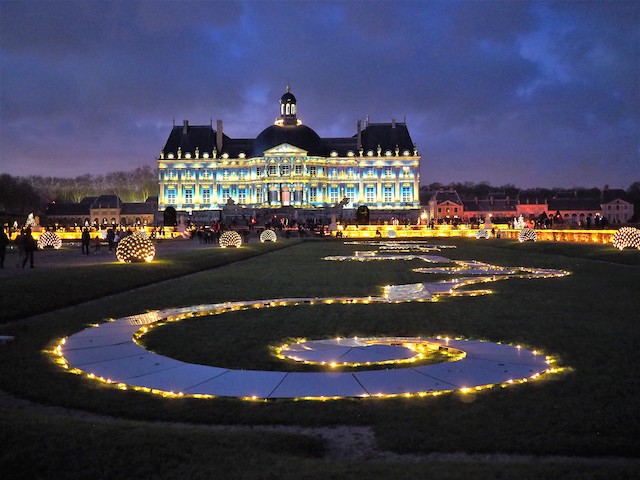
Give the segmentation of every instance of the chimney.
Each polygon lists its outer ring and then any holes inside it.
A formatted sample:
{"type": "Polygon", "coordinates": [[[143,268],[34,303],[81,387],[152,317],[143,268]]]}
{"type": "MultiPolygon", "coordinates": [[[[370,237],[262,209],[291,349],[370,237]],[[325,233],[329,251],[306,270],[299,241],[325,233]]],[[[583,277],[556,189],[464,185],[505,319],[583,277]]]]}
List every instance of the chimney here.
{"type": "Polygon", "coordinates": [[[216,142],[216,147],[218,154],[220,154],[222,150],[223,130],[223,125],[222,120],[218,119],[217,121],[216,142]]]}
{"type": "Polygon", "coordinates": [[[361,128],[361,120],[358,120],[357,123],[357,150],[359,151],[362,147],[361,128]]]}
{"type": "Polygon", "coordinates": [[[189,125],[188,120],[183,120],[183,135],[187,135],[188,131],[188,129],[189,125]]]}

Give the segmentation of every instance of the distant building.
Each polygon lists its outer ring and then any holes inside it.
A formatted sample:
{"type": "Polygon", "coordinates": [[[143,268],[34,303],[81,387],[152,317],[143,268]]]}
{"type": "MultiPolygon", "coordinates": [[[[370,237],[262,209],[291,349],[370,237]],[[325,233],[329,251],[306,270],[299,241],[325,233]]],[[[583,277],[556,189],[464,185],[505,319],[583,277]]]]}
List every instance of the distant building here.
{"type": "Polygon", "coordinates": [[[575,226],[580,226],[590,224],[590,226],[597,216],[602,217],[600,199],[595,197],[578,197],[575,191],[558,191],[552,198],[548,200],[548,216],[553,217],[555,222],[561,222],[566,225],[575,226]]]}
{"type": "Polygon", "coordinates": [[[157,197],[149,197],[146,202],[130,203],[124,202],[116,195],[102,195],[95,197],[84,197],[80,203],[52,203],[47,206],[44,217],[40,224],[52,226],[57,225],[67,227],[90,225],[95,226],[106,226],[110,225],[127,226],[140,226],[156,224],[155,217],[157,210],[157,197]]]}
{"type": "Polygon", "coordinates": [[[624,190],[620,189],[610,189],[606,185],[603,191],[600,205],[602,214],[610,224],[615,223],[628,223],[634,215],[634,204],[624,190]]]}
{"type": "Polygon", "coordinates": [[[427,216],[428,220],[433,221],[435,224],[460,222],[463,218],[464,214],[464,205],[457,192],[452,189],[440,189],[431,193],[428,203],[428,209],[427,216]]]}
{"type": "Polygon", "coordinates": [[[262,211],[304,210],[311,213],[342,204],[347,210],[366,205],[374,218],[383,213],[417,217],[419,210],[419,179],[420,157],[405,124],[394,120],[390,123],[358,123],[354,136],[341,138],[322,138],[313,130],[303,124],[297,116],[297,100],[288,88],[280,100],[280,115],[274,124],[263,130],[256,138],[240,139],[229,138],[223,131],[222,121],[218,120],[217,125],[193,126],[185,120],[182,126],[174,126],[157,160],[159,172],[159,210],[172,209],[205,218],[207,212],[221,211],[228,203],[249,214],[262,211]]]}
{"type": "Polygon", "coordinates": [[[469,198],[463,200],[464,206],[464,216],[465,222],[471,223],[488,221],[495,222],[506,222],[512,219],[516,216],[516,200],[501,192],[493,192],[482,198],[477,197],[469,198]]]}

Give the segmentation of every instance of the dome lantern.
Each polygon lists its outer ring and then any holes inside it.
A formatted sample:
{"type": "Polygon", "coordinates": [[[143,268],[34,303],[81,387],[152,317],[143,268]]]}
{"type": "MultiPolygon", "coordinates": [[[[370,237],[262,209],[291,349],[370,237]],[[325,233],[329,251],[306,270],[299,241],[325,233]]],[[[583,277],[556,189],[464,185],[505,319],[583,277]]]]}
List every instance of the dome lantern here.
{"type": "Polygon", "coordinates": [[[280,119],[284,125],[297,125],[297,118],[296,114],[297,108],[297,101],[294,95],[290,92],[290,88],[287,84],[286,91],[282,96],[280,100],[280,119]]]}

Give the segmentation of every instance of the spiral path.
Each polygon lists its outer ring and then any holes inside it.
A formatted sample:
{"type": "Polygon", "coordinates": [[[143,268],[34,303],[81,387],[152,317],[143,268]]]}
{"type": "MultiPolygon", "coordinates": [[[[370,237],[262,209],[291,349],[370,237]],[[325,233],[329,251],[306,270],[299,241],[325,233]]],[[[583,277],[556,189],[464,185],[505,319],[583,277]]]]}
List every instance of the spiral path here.
{"type": "MultiPolygon", "coordinates": [[[[477,262],[454,262],[456,266],[443,271],[426,269],[423,273],[454,273],[471,275],[446,281],[387,286],[379,297],[283,298],[229,302],[162,310],[122,318],[85,329],[61,341],[55,350],[56,359],[64,368],[126,389],[131,388],[167,396],[224,397],[237,397],[245,399],[330,399],[348,397],[422,396],[452,391],[468,392],[477,389],[526,381],[552,370],[550,357],[520,347],[488,342],[443,338],[395,337],[319,340],[288,346],[282,349],[282,356],[298,361],[326,364],[328,370],[320,372],[301,372],[242,370],[187,363],[148,351],[137,343],[137,339],[153,327],[167,322],[240,310],[308,304],[353,303],[388,303],[412,301],[432,301],[443,295],[468,295],[487,294],[490,290],[458,290],[461,286],[510,278],[542,278],[562,276],[568,272],[553,270],[497,267],[477,262]],[[341,372],[331,371],[331,364],[349,364],[406,363],[413,358],[412,344],[456,351],[461,358],[454,362],[398,368],[341,372]]],[[[398,255],[389,255],[384,259],[399,260],[398,255]]],[[[451,261],[442,257],[437,259],[438,263],[451,261]]]]}

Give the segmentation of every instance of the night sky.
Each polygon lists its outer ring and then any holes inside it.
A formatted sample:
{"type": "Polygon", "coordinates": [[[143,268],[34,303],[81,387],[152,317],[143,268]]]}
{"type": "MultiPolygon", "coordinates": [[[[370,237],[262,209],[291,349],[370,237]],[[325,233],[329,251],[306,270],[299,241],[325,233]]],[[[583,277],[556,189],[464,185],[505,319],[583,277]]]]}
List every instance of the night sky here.
{"type": "Polygon", "coordinates": [[[232,138],[254,138],[279,115],[278,101],[288,83],[298,102],[298,117],[322,137],[354,136],[358,119],[376,122],[405,121],[422,157],[421,184],[474,181],[525,187],[597,187],[626,188],[640,177],[640,1],[350,1],[338,2],[288,1],[223,2],[203,1],[0,1],[0,173],[73,177],[86,173],[99,174],[154,164],[174,123],[208,124],[222,118],[225,133],[232,138]]]}

